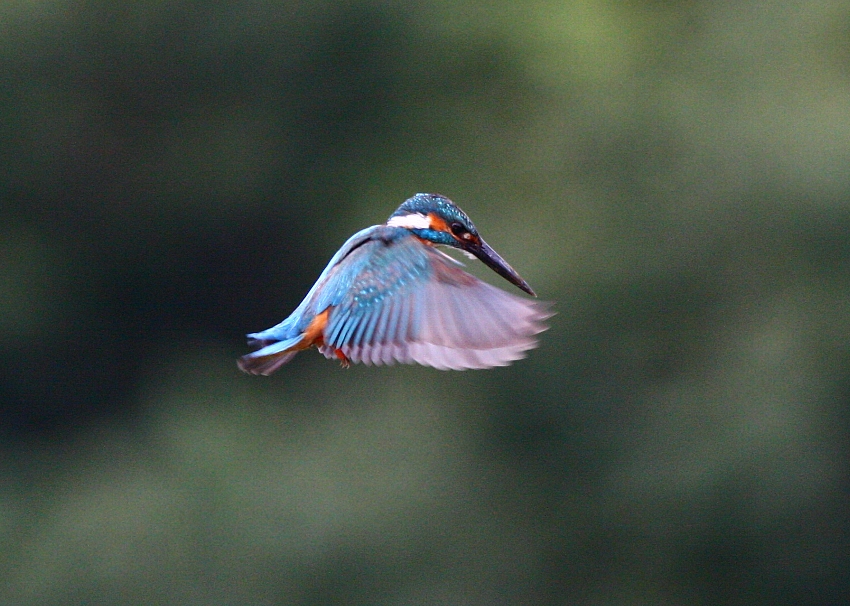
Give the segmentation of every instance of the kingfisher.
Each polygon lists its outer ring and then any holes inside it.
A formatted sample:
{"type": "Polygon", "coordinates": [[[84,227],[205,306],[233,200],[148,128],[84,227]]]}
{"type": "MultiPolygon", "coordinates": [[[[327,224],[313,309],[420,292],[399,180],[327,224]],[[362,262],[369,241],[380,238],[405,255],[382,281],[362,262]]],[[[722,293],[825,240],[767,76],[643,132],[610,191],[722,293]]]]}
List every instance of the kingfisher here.
{"type": "Polygon", "coordinates": [[[544,321],[552,315],[547,304],[513,295],[482,281],[459,268],[464,265],[436,247],[441,245],[455,248],[477,258],[502,277],[530,295],[537,296],[525,280],[482,239],[469,217],[447,197],[438,194],[418,193],[404,202],[384,224],[368,227],[351,236],[329,262],[310,291],[289,317],[271,328],[248,335],[250,345],[259,349],[238,359],[238,368],[250,374],[269,375],[301,351],[315,346],[326,358],[339,359],[344,367],[352,363],[376,364],[415,363],[440,369],[478,369],[509,365],[538,344],[534,336],[548,328],[544,321]]]}

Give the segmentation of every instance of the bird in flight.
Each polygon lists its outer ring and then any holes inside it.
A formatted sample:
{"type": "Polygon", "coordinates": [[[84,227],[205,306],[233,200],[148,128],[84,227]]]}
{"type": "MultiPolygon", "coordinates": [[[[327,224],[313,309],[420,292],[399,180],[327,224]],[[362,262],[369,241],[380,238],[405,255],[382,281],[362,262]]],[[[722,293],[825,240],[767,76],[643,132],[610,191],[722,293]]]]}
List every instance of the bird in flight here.
{"type": "Polygon", "coordinates": [[[332,258],[299,306],[280,324],[248,336],[250,345],[258,349],[238,359],[238,368],[250,374],[269,375],[301,351],[314,346],[326,357],[340,359],[344,367],[352,363],[376,364],[415,363],[440,369],[476,369],[507,365],[538,345],[535,336],[549,327],[543,322],[552,315],[547,304],[513,295],[479,280],[458,267],[461,263],[437,249],[438,245],[453,247],[481,260],[492,270],[528,294],[536,296],[528,283],[482,239],[467,214],[443,195],[419,193],[405,201],[384,224],[368,227],[353,235],[332,258]]]}

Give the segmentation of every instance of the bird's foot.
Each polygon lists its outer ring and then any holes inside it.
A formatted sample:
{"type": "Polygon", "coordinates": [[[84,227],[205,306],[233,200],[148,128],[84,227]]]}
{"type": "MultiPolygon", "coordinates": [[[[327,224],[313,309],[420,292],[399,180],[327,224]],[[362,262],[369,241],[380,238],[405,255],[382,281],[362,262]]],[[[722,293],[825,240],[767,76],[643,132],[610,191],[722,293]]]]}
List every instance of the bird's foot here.
{"type": "Polygon", "coordinates": [[[342,351],[341,349],[337,348],[334,350],[336,356],[340,359],[341,363],[341,367],[346,369],[350,367],[351,362],[347,357],[342,351]]]}

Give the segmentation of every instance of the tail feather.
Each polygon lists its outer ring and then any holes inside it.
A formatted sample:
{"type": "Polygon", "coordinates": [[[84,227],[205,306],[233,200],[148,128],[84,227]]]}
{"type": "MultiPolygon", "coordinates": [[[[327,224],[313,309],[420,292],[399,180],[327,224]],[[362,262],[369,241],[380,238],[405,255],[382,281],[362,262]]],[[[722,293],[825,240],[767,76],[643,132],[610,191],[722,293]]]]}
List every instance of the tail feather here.
{"type": "Polygon", "coordinates": [[[244,372],[257,375],[269,375],[280,367],[288,362],[297,354],[298,350],[291,349],[300,343],[302,337],[299,336],[294,338],[269,344],[257,351],[253,352],[241,357],[237,363],[238,367],[244,372]]]}

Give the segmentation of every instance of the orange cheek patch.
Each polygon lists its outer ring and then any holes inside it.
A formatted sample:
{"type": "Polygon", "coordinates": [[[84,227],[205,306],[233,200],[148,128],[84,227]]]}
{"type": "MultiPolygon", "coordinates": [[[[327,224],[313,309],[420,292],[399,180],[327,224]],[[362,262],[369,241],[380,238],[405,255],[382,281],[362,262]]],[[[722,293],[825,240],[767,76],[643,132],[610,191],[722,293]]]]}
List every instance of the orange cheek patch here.
{"type": "Polygon", "coordinates": [[[430,226],[433,230],[450,233],[450,229],[448,223],[444,220],[433,213],[429,213],[430,226]]]}
{"type": "Polygon", "coordinates": [[[471,242],[480,243],[480,238],[476,236],[472,236],[471,238],[459,238],[452,233],[449,224],[443,219],[433,213],[429,213],[428,217],[430,222],[430,228],[437,231],[448,233],[456,240],[460,242],[471,242]]]}

